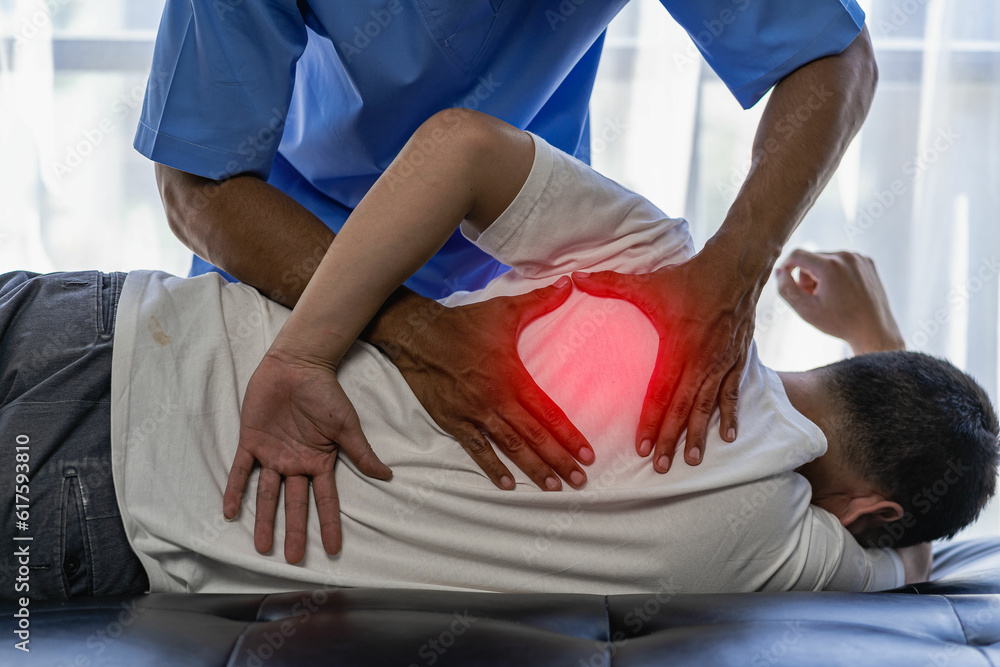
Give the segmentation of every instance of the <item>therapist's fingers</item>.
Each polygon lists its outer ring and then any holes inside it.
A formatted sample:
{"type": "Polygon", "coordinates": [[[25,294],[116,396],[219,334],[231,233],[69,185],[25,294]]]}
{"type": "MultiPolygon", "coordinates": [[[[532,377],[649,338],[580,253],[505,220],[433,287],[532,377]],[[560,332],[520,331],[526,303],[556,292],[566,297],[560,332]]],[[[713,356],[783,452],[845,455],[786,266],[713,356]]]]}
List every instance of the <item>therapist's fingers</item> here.
{"type": "Polygon", "coordinates": [[[653,452],[654,469],[660,472],[667,472],[671,467],[676,450],[682,434],[687,427],[692,409],[695,403],[700,387],[692,388],[691,379],[688,375],[682,375],[677,390],[673,392],[669,405],[663,412],[663,420],[659,432],[656,437],[653,452]]]}
{"type": "Polygon", "coordinates": [[[284,481],[285,489],[284,499],[285,523],[284,556],[287,562],[294,564],[300,562],[304,556],[306,541],[309,489],[309,478],[303,475],[287,476],[284,481]]]}
{"type": "Polygon", "coordinates": [[[593,296],[625,299],[631,301],[640,308],[645,310],[644,296],[641,289],[637,289],[636,283],[646,277],[623,274],[608,270],[593,273],[581,272],[573,272],[572,277],[573,283],[583,291],[593,296]]]}
{"type": "Polygon", "coordinates": [[[707,442],[708,425],[716,404],[722,378],[722,374],[713,374],[703,383],[695,398],[689,417],[685,442],[685,461],[690,465],[699,465],[703,459],[707,442]]]}
{"type": "MultiPolygon", "coordinates": [[[[668,362],[675,355],[670,351],[665,350],[661,341],[643,403],[636,435],[636,448],[640,456],[647,456],[651,454],[658,443],[667,409],[671,406],[674,390],[680,380],[683,368],[680,364],[668,362]]],[[[666,468],[673,456],[673,448],[666,452],[667,447],[665,441],[659,448],[661,457],[665,452],[667,456],[666,468]]]]}
{"type": "Polygon", "coordinates": [[[727,442],[733,442],[738,434],[737,405],[738,405],[740,381],[746,362],[745,353],[740,359],[736,367],[729,371],[725,377],[720,388],[718,400],[720,412],[720,437],[727,442]]]}
{"type": "Polygon", "coordinates": [[[444,431],[456,439],[496,486],[502,489],[509,490],[514,488],[514,479],[507,467],[500,461],[487,437],[475,425],[470,422],[455,420],[457,421],[443,421],[439,424],[444,431]]]}
{"type": "Polygon", "coordinates": [[[328,554],[335,555],[339,553],[342,545],[342,533],[339,504],[339,499],[336,487],[334,470],[330,470],[313,477],[313,490],[324,548],[328,554]]]}
{"type": "Polygon", "coordinates": [[[254,533],[254,546],[258,552],[264,554],[269,552],[273,545],[273,533],[282,476],[275,471],[267,468],[262,468],[258,479],[254,533]]]}
{"type": "Polygon", "coordinates": [[[529,411],[525,410],[522,416],[511,424],[530,451],[540,460],[542,465],[537,464],[536,459],[525,452],[518,452],[512,457],[521,469],[526,471],[537,485],[541,479],[545,489],[556,490],[562,486],[552,484],[553,474],[575,487],[582,486],[586,480],[586,475],[571,455],[555,439],[543,424],[539,423],[529,411]]]}
{"type": "Polygon", "coordinates": [[[553,284],[513,298],[517,300],[520,308],[520,323],[522,327],[531,321],[554,310],[565,302],[572,292],[572,282],[568,276],[562,276],[553,284]]]}
{"type": "Polygon", "coordinates": [[[509,413],[502,416],[496,415],[484,422],[481,427],[487,434],[530,479],[543,490],[556,491],[561,490],[561,483],[553,470],[536,452],[534,448],[525,438],[517,427],[511,425],[521,423],[522,418],[509,413]]]}
{"type": "Polygon", "coordinates": [[[539,387],[525,369],[520,400],[524,413],[519,430],[545,462],[549,465],[565,480],[577,488],[586,481],[586,474],[577,463],[577,459],[587,465],[594,461],[594,452],[589,442],[573,424],[560,407],[539,387]]]}
{"type": "Polygon", "coordinates": [[[234,519],[239,512],[247,480],[252,472],[255,462],[254,456],[246,449],[242,447],[238,447],[229,475],[223,501],[224,517],[228,520],[234,519]]]}

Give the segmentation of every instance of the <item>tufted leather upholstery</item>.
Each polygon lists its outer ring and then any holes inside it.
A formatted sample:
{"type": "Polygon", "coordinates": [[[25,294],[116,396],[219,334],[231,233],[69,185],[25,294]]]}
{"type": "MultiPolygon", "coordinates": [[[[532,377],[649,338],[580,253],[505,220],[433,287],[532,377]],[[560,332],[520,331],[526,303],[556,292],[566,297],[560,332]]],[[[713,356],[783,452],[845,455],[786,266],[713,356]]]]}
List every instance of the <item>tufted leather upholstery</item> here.
{"type": "Polygon", "coordinates": [[[574,667],[599,666],[817,665],[1000,666],[1000,539],[957,542],[937,548],[934,581],[878,594],[813,593],[694,595],[672,595],[668,581],[662,591],[645,595],[533,595],[373,589],[321,590],[273,595],[191,595],[161,594],[30,604],[30,654],[14,649],[15,604],[0,602],[0,665],[64,665],[301,667],[311,665],[376,666],[565,665],[574,667]]]}

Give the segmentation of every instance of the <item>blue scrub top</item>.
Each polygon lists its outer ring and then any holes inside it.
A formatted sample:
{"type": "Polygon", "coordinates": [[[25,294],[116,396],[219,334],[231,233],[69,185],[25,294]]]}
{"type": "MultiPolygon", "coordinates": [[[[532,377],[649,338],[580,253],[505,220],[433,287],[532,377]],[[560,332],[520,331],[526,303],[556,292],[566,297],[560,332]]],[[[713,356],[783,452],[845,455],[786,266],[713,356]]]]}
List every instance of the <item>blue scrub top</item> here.
{"type": "MultiPolygon", "coordinates": [[[[316,0],[167,0],[159,30],[135,146],[148,159],[214,180],[250,172],[292,196],[336,231],[419,125],[437,111],[454,106],[477,109],[541,136],[558,148],[589,162],[589,103],[606,26],[628,0],[352,0],[345,3],[316,0]]],[[[661,0],[668,12],[685,28],[710,65],[745,109],[753,105],[780,79],[806,62],[844,50],[861,31],[865,16],[855,0],[661,0]]],[[[456,290],[475,290],[506,269],[456,233],[435,257],[405,284],[424,296],[439,298],[456,290]]],[[[196,257],[192,275],[214,268],[196,257]]]]}

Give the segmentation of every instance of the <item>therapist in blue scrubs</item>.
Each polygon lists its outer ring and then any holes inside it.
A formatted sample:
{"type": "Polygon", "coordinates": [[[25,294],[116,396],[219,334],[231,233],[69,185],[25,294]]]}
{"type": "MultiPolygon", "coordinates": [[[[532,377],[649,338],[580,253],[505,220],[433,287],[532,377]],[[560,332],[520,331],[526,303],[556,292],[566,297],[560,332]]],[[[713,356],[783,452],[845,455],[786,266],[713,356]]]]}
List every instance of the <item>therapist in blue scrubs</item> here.
{"type": "MultiPolygon", "coordinates": [[[[166,0],[135,147],[153,161],[169,225],[196,254],[192,274],[219,268],[291,308],[344,220],[419,125],[438,110],[455,106],[477,109],[534,133],[585,162],[589,157],[589,102],[607,26],[627,0],[213,0],[166,0]]],[[[735,439],[738,382],[752,335],[756,302],[785,242],[826,183],[868,111],[878,77],[862,12],[855,0],[661,0],[741,104],[749,108],[773,87],[752,148],[753,167],[719,230],[694,259],[641,279],[611,275],[578,276],[576,283],[592,293],[628,297],[644,308],[661,333],[661,350],[636,435],[636,449],[663,473],[669,468],[677,441],[687,427],[686,461],[699,463],[711,412],[719,405],[723,438],[735,439]]],[[[473,311],[441,308],[431,300],[455,291],[477,289],[504,269],[457,234],[388,302],[363,337],[388,353],[439,426],[460,440],[498,486],[510,488],[510,477],[484,433],[542,488],[555,490],[594,455],[584,439],[502,348],[510,344],[495,325],[510,315],[483,306],[473,311]]]]}

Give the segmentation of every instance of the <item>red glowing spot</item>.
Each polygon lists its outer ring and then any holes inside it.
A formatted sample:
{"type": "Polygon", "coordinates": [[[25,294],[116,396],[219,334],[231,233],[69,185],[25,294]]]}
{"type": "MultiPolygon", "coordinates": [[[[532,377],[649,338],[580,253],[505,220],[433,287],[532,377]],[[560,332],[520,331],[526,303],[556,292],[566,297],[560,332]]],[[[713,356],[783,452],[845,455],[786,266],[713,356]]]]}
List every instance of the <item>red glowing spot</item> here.
{"type": "Polygon", "coordinates": [[[567,416],[589,441],[600,459],[602,452],[628,450],[634,452],[635,434],[644,398],[658,349],[658,336],[647,316],[629,301],[591,296],[576,289],[562,306],[530,323],[522,333],[518,342],[518,352],[527,369],[542,390],[561,407],[567,416]]]}

